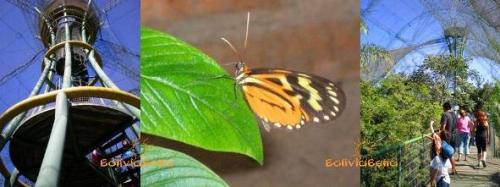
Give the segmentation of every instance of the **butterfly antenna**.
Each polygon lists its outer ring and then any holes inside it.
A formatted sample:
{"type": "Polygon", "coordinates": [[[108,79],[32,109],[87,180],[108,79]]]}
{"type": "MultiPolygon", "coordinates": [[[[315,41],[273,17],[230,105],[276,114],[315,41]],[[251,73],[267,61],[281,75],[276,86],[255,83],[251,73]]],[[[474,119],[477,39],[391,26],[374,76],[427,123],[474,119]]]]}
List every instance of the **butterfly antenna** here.
{"type": "Polygon", "coordinates": [[[243,58],[242,57],[238,52],[234,46],[226,39],[225,38],[221,38],[221,40],[223,40],[227,45],[228,43],[228,45],[232,50],[236,56],[240,59],[240,62],[243,62],[243,58]]]}
{"type": "Polygon", "coordinates": [[[246,30],[245,35],[244,46],[244,50],[246,50],[248,38],[249,29],[250,13],[249,11],[247,14],[246,30]]]}
{"type": "Polygon", "coordinates": [[[231,63],[225,63],[221,65],[223,66],[227,66],[234,65],[239,62],[229,62],[231,63]]]}

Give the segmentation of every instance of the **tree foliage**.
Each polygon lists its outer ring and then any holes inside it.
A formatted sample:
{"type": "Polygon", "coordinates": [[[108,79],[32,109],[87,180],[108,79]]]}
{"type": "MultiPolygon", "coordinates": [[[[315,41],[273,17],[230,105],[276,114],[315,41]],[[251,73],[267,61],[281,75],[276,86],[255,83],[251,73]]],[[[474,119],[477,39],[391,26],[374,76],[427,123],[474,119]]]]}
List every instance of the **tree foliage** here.
{"type": "Polygon", "coordinates": [[[415,82],[407,76],[400,74],[396,75],[392,75],[383,80],[377,86],[363,80],[361,84],[362,95],[361,122],[363,143],[365,151],[371,152],[382,148],[386,146],[401,142],[426,133],[426,125],[429,120],[438,118],[441,110],[440,103],[435,101],[433,92],[428,85],[420,82],[415,82]]]}
{"type": "Polygon", "coordinates": [[[428,56],[424,61],[422,65],[418,67],[417,71],[410,75],[412,80],[416,82],[420,82],[429,85],[435,94],[434,98],[442,103],[448,101],[454,104],[464,107],[469,110],[472,110],[476,103],[471,96],[476,90],[476,87],[480,85],[481,81],[477,71],[469,69],[467,64],[470,60],[462,57],[458,57],[447,55],[439,55],[435,56],[428,56]],[[476,86],[470,82],[472,81],[476,81],[476,86]]]}
{"type": "Polygon", "coordinates": [[[480,110],[488,112],[488,116],[490,124],[493,124],[496,131],[497,136],[499,136],[500,134],[500,81],[496,81],[495,83],[485,84],[482,88],[478,89],[474,95],[471,95],[478,104],[476,106],[476,110],[480,110]]]}

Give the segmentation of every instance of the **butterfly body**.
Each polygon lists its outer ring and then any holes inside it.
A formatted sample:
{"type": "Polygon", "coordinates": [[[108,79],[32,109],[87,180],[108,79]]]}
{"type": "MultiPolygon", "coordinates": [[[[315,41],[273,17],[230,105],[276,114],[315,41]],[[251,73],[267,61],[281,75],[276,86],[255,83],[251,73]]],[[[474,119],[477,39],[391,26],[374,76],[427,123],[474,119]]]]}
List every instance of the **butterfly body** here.
{"type": "Polygon", "coordinates": [[[262,119],[267,130],[269,124],[278,127],[285,127],[289,129],[299,128],[308,123],[314,122],[316,123],[329,121],[334,119],[340,115],[345,105],[345,96],[338,83],[335,83],[321,77],[299,72],[277,69],[250,69],[243,63],[241,62],[236,65],[236,83],[241,86],[247,102],[256,115],[262,119]]]}

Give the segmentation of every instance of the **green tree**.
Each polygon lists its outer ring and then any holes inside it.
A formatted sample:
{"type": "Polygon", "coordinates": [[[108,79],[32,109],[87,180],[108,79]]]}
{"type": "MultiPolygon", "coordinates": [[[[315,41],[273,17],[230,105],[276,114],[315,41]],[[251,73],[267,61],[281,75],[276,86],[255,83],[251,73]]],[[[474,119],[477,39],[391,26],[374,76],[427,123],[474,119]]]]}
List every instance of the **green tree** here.
{"type": "MultiPolygon", "coordinates": [[[[409,149],[402,157],[398,157],[398,145],[407,140],[427,134],[429,130],[427,124],[432,119],[438,120],[441,111],[440,103],[434,99],[434,94],[431,88],[423,82],[415,82],[409,76],[401,74],[391,74],[376,84],[365,81],[361,81],[361,92],[362,96],[361,101],[361,116],[362,156],[367,159],[371,158],[378,159],[389,159],[396,160],[400,158],[407,160],[413,160],[412,156],[417,154],[418,149],[409,149]]],[[[372,186],[389,186],[394,185],[394,181],[397,176],[397,170],[394,168],[362,168],[363,181],[365,185],[372,186]]]]}
{"type": "Polygon", "coordinates": [[[380,81],[378,85],[374,85],[366,81],[361,82],[362,105],[361,112],[361,120],[362,136],[364,152],[372,152],[393,144],[401,142],[426,133],[428,121],[431,119],[437,119],[441,110],[440,103],[435,101],[432,90],[426,84],[419,82],[415,82],[407,76],[401,74],[389,75],[386,79],[380,81]]]}
{"type": "Polygon", "coordinates": [[[411,75],[413,81],[421,82],[430,86],[435,94],[435,99],[441,102],[449,101],[453,103],[470,109],[476,105],[475,101],[471,98],[471,94],[475,93],[476,87],[470,82],[470,78],[476,80],[476,82],[480,82],[477,71],[469,69],[467,63],[471,60],[461,57],[457,57],[449,55],[439,55],[435,56],[431,55],[426,58],[421,66],[419,66],[417,71],[411,75]]]}
{"type": "Polygon", "coordinates": [[[489,116],[488,116],[490,123],[495,126],[497,136],[500,135],[500,81],[497,80],[495,83],[484,84],[481,88],[478,88],[476,92],[471,96],[473,100],[477,103],[475,110],[480,110],[488,112],[489,116]]]}

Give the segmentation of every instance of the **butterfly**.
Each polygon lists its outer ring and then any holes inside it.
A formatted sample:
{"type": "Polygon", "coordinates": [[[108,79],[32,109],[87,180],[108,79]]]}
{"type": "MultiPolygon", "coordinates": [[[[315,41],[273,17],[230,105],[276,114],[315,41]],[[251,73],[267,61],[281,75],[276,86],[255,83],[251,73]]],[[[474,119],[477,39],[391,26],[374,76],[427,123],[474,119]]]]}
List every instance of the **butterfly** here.
{"type": "Polygon", "coordinates": [[[269,124],[279,127],[285,127],[291,130],[294,128],[298,129],[307,123],[312,122],[316,123],[329,121],[338,117],[343,111],[345,104],[345,94],[340,88],[340,84],[332,82],[324,78],[304,73],[279,69],[250,69],[242,62],[237,63],[236,78],[236,83],[241,86],[247,103],[256,115],[263,120],[266,130],[269,130],[269,124]]]}
{"type": "MultiPolygon", "coordinates": [[[[245,64],[242,58],[232,44],[224,38],[220,38],[230,46],[234,53],[240,57],[240,61],[236,64],[235,83],[241,87],[248,104],[254,113],[261,119],[266,130],[270,131],[270,125],[277,127],[285,127],[290,130],[300,128],[304,125],[310,123],[317,123],[330,121],[338,117],[342,112],[345,106],[345,95],[340,84],[328,80],[322,77],[300,72],[277,69],[249,69],[245,64]]],[[[248,13],[247,22],[247,30],[245,38],[245,49],[247,41],[249,20],[250,16],[248,13]]]]}

